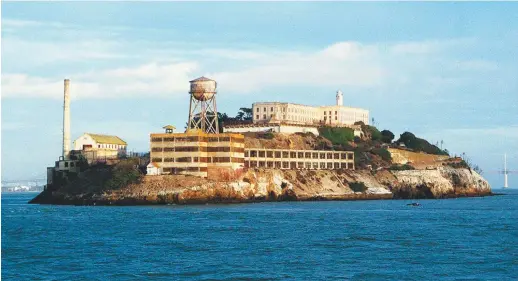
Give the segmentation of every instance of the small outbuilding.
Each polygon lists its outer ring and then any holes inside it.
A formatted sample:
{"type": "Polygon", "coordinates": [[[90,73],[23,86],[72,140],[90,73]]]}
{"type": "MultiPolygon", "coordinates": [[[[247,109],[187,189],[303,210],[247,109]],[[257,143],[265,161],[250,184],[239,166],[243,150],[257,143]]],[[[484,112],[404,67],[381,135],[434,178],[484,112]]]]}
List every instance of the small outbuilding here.
{"type": "Polygon", "coordinates": [[[158,163],[154,162],[150,162],[147,166],[147,175],[158,175],[162,174],[162,169],[158,163]]]}
{"type": "Polygon", "coordinates": [[[85,152],[92,152],[95,154],[95,158],[103,157],[106,158],[118,158],[126,155],[127,143],[123,140],[117,136],[109,135],[94,134],[90,133],[85,133],[74,141],[74,150],[79,150],[85,152]]]}

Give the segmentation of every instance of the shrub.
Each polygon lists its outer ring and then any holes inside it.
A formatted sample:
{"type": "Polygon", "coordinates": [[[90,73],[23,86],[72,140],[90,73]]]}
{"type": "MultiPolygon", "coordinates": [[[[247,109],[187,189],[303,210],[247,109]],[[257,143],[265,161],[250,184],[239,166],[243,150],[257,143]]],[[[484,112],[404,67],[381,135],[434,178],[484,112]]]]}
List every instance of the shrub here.
{"type": "Polygon", "coordinates": [[[129,159],[127,160],[123,160],[114,166],[111,172],[111,177],[104,185],[105,188],[110,189],[119,189],[126,186],[130,184],[139,182],[141,178],[141,174],[135,166],[138,162],[133,159],[129,159]]]}
{"type": "Polygon", "coordinates": [[[267,139],[273,139],[275,137],[274,133],[270,132],[269,132],[262,134],[262,138],[267,139]]]}
{"type": "Polygon", "coordinates": [[[377,128],[373,126],[367,125],[367,129],[368,129],[371,135],[371,140],[376,141],[376,140],[380,140],[382,139],[382,135],[380,131],[377,128]]]}
{"type": "Polygon", "coordinates": [[[383,148],[375,148],[370,151],[375,154],[380,156],[384,161],[390,161],[392,160],[390,152],[387,149],[383,148]]]}
{"type": "Polygon", "coordinates": [[[351,189],[355,192],[364,192],[368,189],[363,182],[352,182],[348,184],[351,189]]]}
{"type": "Polygon", "coordinates": [[[383,130],[382,132],[381,130],[381,140],[385,143],[391,143],[395,136],[394,135],[391,131],[387,130],[383,130]]]}
{"type": "Polygon", "coordinates": [[[448,155],[448,153],[447,152],[442,150],[436,146],[431,144],[427,141],[423,139],[419,138],[418,138],[413,134],[409,132],[404,132],[404,133],[400,135],[400,137],[397,142],[400,143],[404,143],[406,147],[414,150],[415,151],[420,151],[431,154],[442,155],[448,155]]]}
{"type": "Polygon", "coordinates": [[[408,164],[401,165],[399,164],[394,164],[389,167],[389,170],[394,170],[398,171],[405,170],[414,170],[416,169],[412,166],[408,164]]]}
{"type": "Polygon", "coordinates": [[[341,145],[348,144],[348,142],[353,140],[354,138],[354,133],[353,129],[349,128],[345,128],[325,127],[321,127],[317,130],[319,130],[320,135],[332,142],[333,144],[337,145],[341,145]]]}

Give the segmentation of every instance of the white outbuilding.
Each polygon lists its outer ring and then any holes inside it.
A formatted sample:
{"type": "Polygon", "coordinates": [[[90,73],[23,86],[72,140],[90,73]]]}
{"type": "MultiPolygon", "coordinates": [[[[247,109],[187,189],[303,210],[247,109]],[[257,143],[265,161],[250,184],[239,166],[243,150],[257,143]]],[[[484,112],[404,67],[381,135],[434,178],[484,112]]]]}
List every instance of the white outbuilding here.
{"type": "Polygon", "coordinates": [[[101,157],[110,158],[117,158],[126,155],[127,143],[119,137],[111,135],[105,135],[97,134],[85,133],[74,141],[74,150],[89,151],[94,151],[97,158],[101,157]]]}
{"type": "Polygon", "coordinates": [[[162,174],[162,169],[158,163],[154,162],[150,162],[147,166],[147,175],[158,175],[162,174]]]}

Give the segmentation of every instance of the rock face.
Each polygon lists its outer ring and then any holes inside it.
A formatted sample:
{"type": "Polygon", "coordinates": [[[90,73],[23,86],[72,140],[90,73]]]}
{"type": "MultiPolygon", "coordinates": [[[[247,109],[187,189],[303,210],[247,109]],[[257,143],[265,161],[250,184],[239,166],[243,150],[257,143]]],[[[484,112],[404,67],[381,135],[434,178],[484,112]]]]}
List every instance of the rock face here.
{"type": "MultiPolygon", "coordinates": [[[[177,204],[227,203],[272,201],[339,200],[358,200],[404,198],[443,198],[465,196],[482,196],[491,194],[490,186],[480,175],[467,169],[456,169],[448,167],[442,167],[435,170],[381,171],[372,172],[363,170],[355,171],[329,171],[265,170],[259,169],[247,171],[238,181],[224,182],[216,182],[189,176],[145,176],[141,183],[133,184],[117,190],[104,190],[98,187],[89,189],[64,187],[52,192],[44,191],[30,202],[32,203],[51,204],[99,205],[177,204]]],[[[83,183],[76,182],[71,184],[78,186],[83,183]]]]}
{"type": "Polygon", "coordinates": [[[396,198],[443,198],[465,196],[476,196],[490,194],[491,189],[487,181],[474,171],[466,169],[457,169],[449,167],[440,167],[433,170],[419,170],[393,171],[394,176],[398,179],[398,183],[392,189],[396,198]]]}

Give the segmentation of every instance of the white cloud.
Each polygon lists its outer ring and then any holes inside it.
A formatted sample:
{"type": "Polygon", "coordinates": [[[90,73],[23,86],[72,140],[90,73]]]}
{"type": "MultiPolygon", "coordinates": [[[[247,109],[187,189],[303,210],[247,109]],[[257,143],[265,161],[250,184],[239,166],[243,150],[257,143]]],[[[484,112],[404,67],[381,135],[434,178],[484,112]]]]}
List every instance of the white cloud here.
{"type": "Polygon", "coordinates": [[[124,47],[122,44],[113,41],[93,40],[71,41],[58,42],[52,41],[34,41],[9,37],[2,40],[2,56],[4,72],[9,71],[14,68],[30,67],[56,64],[64,62],[69,64],[91,60],[97,60],[118,59],[127,58],[128,55],[117,51],[124,47]]]}
{"type": "Polygon", "coordinates": [[[348,85],[366,87],[373,87],[379,85],[385,77],[385,68],[377,59],[379,55],[378,50],[372,46],[365,46],[355,42],[341,42],[315,52],[299,53],[289,53],[273,54],[259,61],[255,64],[248,64],[249,68],[232,71],[213,72],[209,75],[216,80],[228,91],[243,93],[255,91],[266,86],[279,85],[348,85]]]}
{"type": "MultiPolygon", "coordinates": [[[[274,86],[348,86],[369,89],[396,89],[400,94],[402,89],[420,87],[423,94],[432,93],[437,89],[466,83],[471,77],[459,77],[463,72],[492,71],[498,69],[494,63],[481,60],[461,60],[441,59],[441,54],[451,48],[458,49],[472,41],[461,39],[411,42],[363,44],[358,42],[339,42],[317,50],[293,51],[258,48],[254,49],[197,47],[193,48],[181,42],[122,42],[109,37],[105,40],[89,38],[51,42],[12,37],[3,38],[2,50],[4,73],[2,80],[3,97],[40,97],[61,98],[63,77],[52,75],[30,75],[24,70],[39,67],[51,69],[55,66],[72,79],[73,98],[107,98],[147,96],[163,97],[186,92],[189,80],[198,76],[205,75],[217,80],[221,90],[231,93],[247,94],[274,86]],[[108,68],[118,64],[126,67],[108,68]]],[[[10,21],[8,25],[17,26],[38,25],[38,22],[10,21]]],[[[73,31],[66,26],[67,33],[73,31]]]]}
{"type": "Polygon", "coordinates": [[[393,53],[397,54],[410,55],[419,55],[437,53],[453,48],[462,47],[473,45],[477,41],[473,38],[457,38],[459,39],[436,40],[429,40],[413,42],[404,42],[396,43],[390,46],[389,50],[393,53]]]}
{"type": "MultiPolygon", "coordinates": [[[[83,74],[76,74],[69,77],[71,80],[71,98],[76,99],[99,98],[119,98],[153,96],[156,97],[169,97],[175,94],[185,94],[185,91],[188,87],[188,82],[194,74],[193,73],[197,68],[197,64],[192,62],[185,62],[183,63],[164,64],[152,63],[138,66],[134,68],[120,68],[96,72],[91,72],[83,74]]],[[[2,77],[2,98],[23,98],[40,97],[61,99],[63,94],[63,81],[59,78],[47,78],[30,76],[23,74],[4,74],[2,77]]]]}

